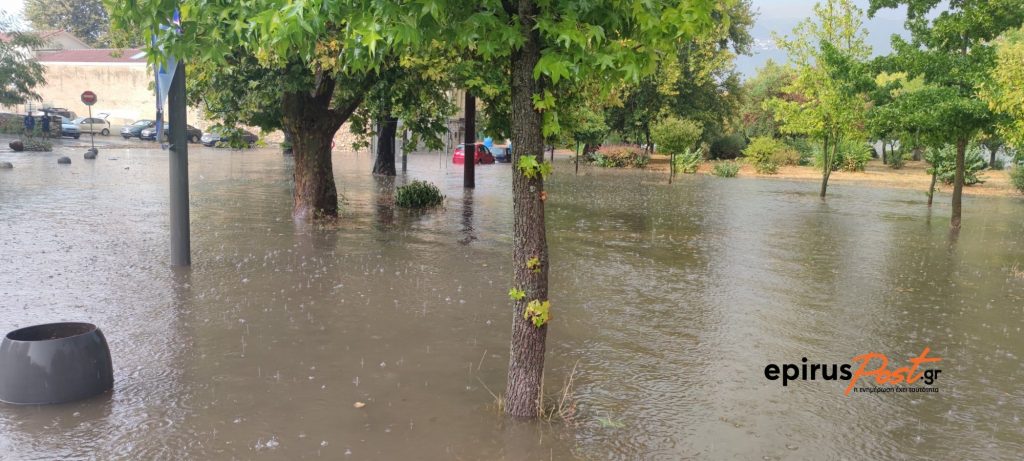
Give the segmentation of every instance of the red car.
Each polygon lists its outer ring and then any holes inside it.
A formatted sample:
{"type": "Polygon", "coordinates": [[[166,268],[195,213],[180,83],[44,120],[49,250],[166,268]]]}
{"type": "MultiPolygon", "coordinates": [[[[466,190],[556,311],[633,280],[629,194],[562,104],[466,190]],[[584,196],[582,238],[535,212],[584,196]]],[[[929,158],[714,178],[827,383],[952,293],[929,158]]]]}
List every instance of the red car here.
{"type": "MultiPolygon", "coordinates": [[[[476,148],[475,163],[478,164],[495,164],[495,158],[486,146],[481,143],[475,144],[476,148]]],[[[455,148],[452,159],[452,164],[464,164],[465,160],[464,150],[465,144],[461,144],[455,148]]]]}

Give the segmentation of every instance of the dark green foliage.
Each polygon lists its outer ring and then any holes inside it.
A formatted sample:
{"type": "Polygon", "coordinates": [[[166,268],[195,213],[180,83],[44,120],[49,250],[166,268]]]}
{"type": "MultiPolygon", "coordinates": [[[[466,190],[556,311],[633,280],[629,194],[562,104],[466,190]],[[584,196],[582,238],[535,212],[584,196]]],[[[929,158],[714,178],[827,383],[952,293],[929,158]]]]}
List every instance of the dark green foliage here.
{"type": "Polygon", "coordinates": [[[429,208],[438,206],[443,203],[444,197],[436,186],[428,182],[420,180],[415,180],[406,185],[398,187],[395,198],[396,203],[399,207],[408,208],[429,208]]]}
{"type": "Polygon", "coordinates": [[[719,177],[730,178],[737,176],[741,166],[735,161],[728,160],[726,161],[720,161],[714,162],[712,169],[712,174],[719,177]]]}
{"type": "Polygon", "coordinates": [[[734,159],[743,155],[743,151],[746,147],[748,142],[746,137],[741,133],[734,133],[715,140],[711,145],[710,150],[710,157],[713,159],[734,159]]]}

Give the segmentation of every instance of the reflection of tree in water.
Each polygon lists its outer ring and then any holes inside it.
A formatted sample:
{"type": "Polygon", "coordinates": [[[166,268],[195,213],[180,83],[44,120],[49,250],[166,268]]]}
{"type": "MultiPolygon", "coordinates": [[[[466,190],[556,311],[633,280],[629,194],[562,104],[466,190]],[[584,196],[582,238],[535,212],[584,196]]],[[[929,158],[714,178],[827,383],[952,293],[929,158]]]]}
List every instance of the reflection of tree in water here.
{"type": "Polygon", "coordinates": [[[463,238],[459,240],[459,244],[467,245],[472,241],[477,239],[473,225],[473,189],[464,189],[462,212],[462,230],[463,238]]]}
{"type": "Polygon", "coordinates": [[[393,229],[395,222],[395,176],[373,175],[375,185],[376,199],[374,206],[375,214],[375,229],[379,231],[387,231],[393,229]]]}

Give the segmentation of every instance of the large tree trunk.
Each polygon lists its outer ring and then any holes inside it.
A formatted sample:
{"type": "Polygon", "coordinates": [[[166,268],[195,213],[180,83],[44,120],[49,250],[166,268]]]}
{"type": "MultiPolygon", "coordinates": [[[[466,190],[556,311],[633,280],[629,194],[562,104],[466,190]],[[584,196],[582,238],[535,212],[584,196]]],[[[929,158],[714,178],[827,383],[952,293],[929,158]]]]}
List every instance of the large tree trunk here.
{"type": "Polygon", "coordinates": [[[822,156],[823,162],[823,177],[820,192],[820,197],[825,199],[826,195],[828,181],[832,168],[832,156],[829,150],[830,148],[827,136],[824,141],[822,156]]]}
{"type": "Polygon", "coordinates": [[[950,222],[951,229],[955,231],[960,229],[961,223],[962,190],[964,185],[965,167],[965,152],[967,143],[967,139],[961,139],[957,141],[957,148],[955,164],[955,174],[953,188],[951,221],[950,222]]]}
{"type": "Polygon", "coordinates": [[[293,215],[296,219],[337,217],[338,201],[332,166],[331,145],[335,133],[361,102],[361,96],[345,101],[338,108],[330,108],[335,86],[334,80],[321,74],[317,76],[315,88],[311,91],[287,92],[282,95],[282,122],[292,141],[295,164],[294,172],[293,215]]]}
{"type": "Polygon", "coordinates": [[[549,265],[545,223],[543,191],[544,187],[543,179],[539,174],[528,179],[517,166],[519,157],[527,155],[536,157],[538,163],[543,161],[542,115],[533,109],[532,96],[541,91],[533,76],[534,69],[540,57],[540,36],[535,27],[536,7],[532,0],[518,0],[519,31],[524,39],[523,46],[512,54],[512,138],[515,148],[513,152],[513,201],[514,205],[513,262],[515,286],[527,293],[524,298],[514,303],[510,358],[504,406],[505,413],[509,416],[531,418],[538,416],[544,365],[547,325],[537,327],[523,315],[530,300],[546,301],[548,297],[548,271],[549,265]],[[527,262],[532,258],[539,258],[540,265],[537,271],[527,268],[527,262]]]}
{"type": "Polygon", "coordinates": [[[384,116],[379,123],[381,126],[378,134],[377,155],[373,168],[373,174],[389,176],[396,176],[396,158],[395,145],[398,119],[391,116],[384,116]]]}

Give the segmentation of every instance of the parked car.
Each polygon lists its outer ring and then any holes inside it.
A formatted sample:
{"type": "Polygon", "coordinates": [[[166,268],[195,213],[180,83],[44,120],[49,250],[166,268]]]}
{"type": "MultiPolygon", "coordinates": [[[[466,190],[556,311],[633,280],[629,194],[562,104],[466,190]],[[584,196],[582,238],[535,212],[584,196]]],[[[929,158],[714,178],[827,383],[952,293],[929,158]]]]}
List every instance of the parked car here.
{"type": "Polygon", "coordinates": [[[504,146],[496,145],[488,148],[491,152],[495,158],[496,162],[507,163],[511,163],[512,159],[512,155],[511,148],[504,146]]]}
{"type": "Polygon", "coordinates": [[[75,139],[79,139],[81,134],[80,129],[78,124],[74,123],[74,121],[63,116],[59,116],[61,124],[61,137],[71,137],[75,139]]]}
{"type": "Polygon", "coordinates": [[[250,148],[254,146],[258,140],[258,136],[246,130],[238,128],[215,127],[201,137],[201,142],[204,146],[211,147],[225,147],[230,146],[230,140],[233,138],[240,141],[250,148]]]}
{"type": "Polygon", "coordinates": [[[81,133],[93,133],[100,134],[107,137],[110,133],[110,123],[103,118],[94,117],[90,118],[86,117],[79,117],[72,122],[78,125],[81,133]]]}
{"type": "MultiPolygon", "coordinates": [[[[202,131],[190,125],[186,125],[186,138],[188,142],[199,143],[202,136],[202,131]]],[[[155,125],[152,127],[144,129],[140,132],[140,139],[149,140],[156,140],[156,129],[155,125]]],[[[169,139],[171,132],[170,128],[166,123],[163,132],[164,140],[169,139]]]]}
{"type": "MultiPolygon", "coordinates": [[[[481,143],[476,143],[475,162],[477,164],[495,164],[495,158],[488,148],[481,143]]],[[[465,151],[465,144],[461,144],[455,148],[452,159],[452,164],[464,164],[465,160],[464,149],[465,151]]]]}
{"type": "Polygon", "coordinates": [[[155,120],[144,119],[143,120],[139,120],[129,125],[123,127],[120,131],[121,136],[125,139],[129,139],[133,137],[140,138],[141,140],[141,132],[147,128],[151,128],[155,126],[155,120]]]}

